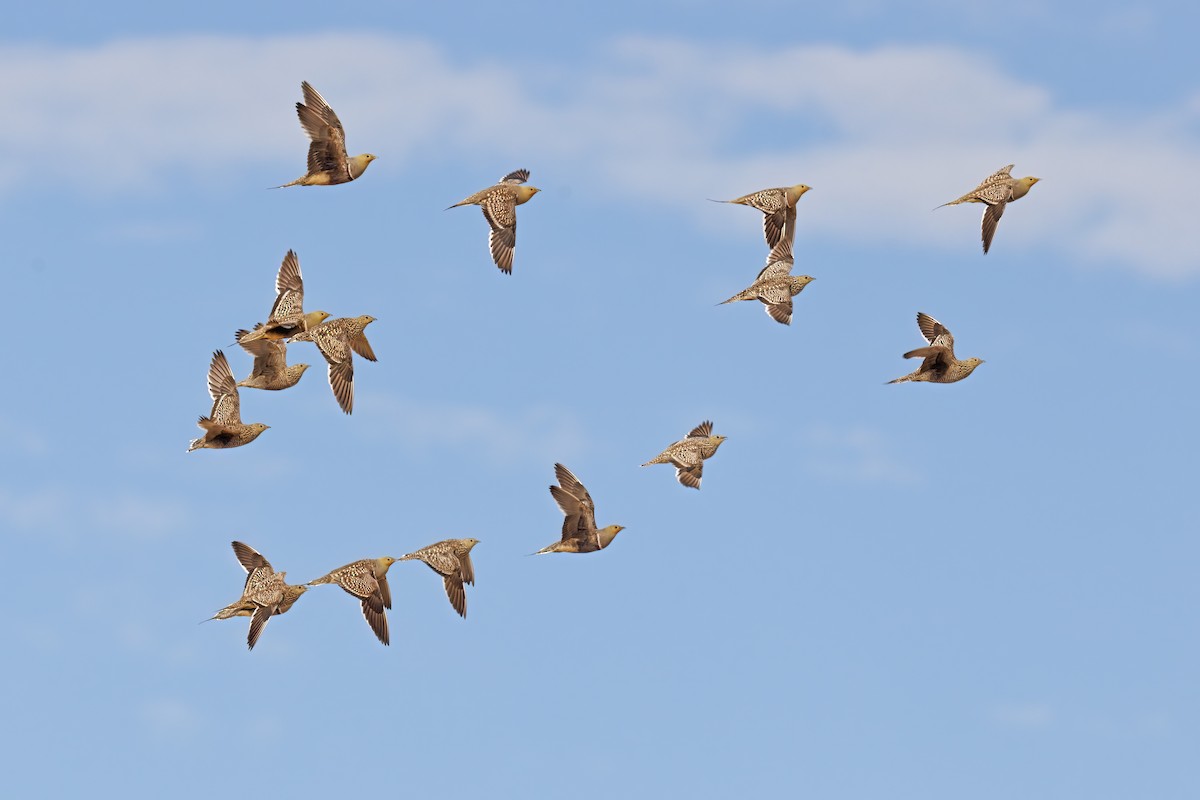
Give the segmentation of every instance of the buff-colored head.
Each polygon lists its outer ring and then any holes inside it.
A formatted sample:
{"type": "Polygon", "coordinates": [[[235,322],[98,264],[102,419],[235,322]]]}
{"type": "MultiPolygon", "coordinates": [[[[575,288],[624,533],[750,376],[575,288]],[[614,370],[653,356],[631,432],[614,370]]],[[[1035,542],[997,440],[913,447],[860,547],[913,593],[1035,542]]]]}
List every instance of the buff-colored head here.
{"type": "Polygon", "coordinates": [[[533,196],[541,190],[537,187],[525,185],[514,186],[516,204],[523,204],[533,197],[533,196]]]}
{"type": "Polygon", "coordinates": [[[399,560],[394,557],[386,557],[375,558],[376,570],[377,574],[385,574],[391,566],[399,560]]]}
{"type": "Polygon", "coordinates": [[[968,374],[981,364],[986,363],[981,358],[972,357],[961,362],[963,366],[967,368],[968,374]]]}
{"type": "Polygon", "coordinates": [[[786,191],[787,199],[789,205],[793,205],[807,192],[811,190],[810,186],[802,184],[789,187],[786,191]]]}
{"type": "Polygon", "coordinates": [[[790,282],[793,294],[797,293],[815,279],[811,276],[805,275],[799,276],[792,276],[790,282]]]}
{"type": "Polygon", "coordinates": [[[256,437],[269,428],[271,426],[261,423],[253,423],[248,426],[248,428],[252,435],[252,438],[256,437]]]}
{"type": "Polygon", "coordinates": [[[1015,181],[1013,185],[1013,190],[1012,194],[1014,200],[1022,197],[1029,192],[1030,188],[1041,180],[1039,177],[1026,176],[1015,181]]]}
{"type": "Polygon", "coordinates": [[[597,531],[597,535],[599,543],[602,549],[608,546],[625,527],[620,525],[610,525],[597,531]]]}
{"type": "Polygon", "coordinates": [[[328,312],[318,310],[306,313],[304,318],[306,331],[318,326],[331,316],[328,312]]]}

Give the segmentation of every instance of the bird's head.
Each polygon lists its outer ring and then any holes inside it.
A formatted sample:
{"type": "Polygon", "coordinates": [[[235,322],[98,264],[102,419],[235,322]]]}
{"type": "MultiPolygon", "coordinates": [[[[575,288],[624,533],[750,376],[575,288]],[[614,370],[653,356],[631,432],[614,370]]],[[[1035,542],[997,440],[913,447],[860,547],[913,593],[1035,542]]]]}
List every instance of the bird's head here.
{"type": "Polygon", "coordinates": [[[320,310],[307,313],[305,316],[306,326],[309,329],[313,328],[321,324],[330,317],[330,313],[320,310]]]}
{"type": "Polygon", "coordinates": [[[807,192],[811,190],[810,186],[802,184],[797,184],[797,185],[789,187],[786,192],[789,205],[793,204],[807,192]]]}
{"type": "Polygon", "coordinates": [[[967,359],[962,363],[967,367],[969,371],[973,371],[977,367],[985,362],[981,359],[976,357],[971,358],[967,359]]]}
{"type": "Polygon", "coordinates": [[[1042,179],[1032,176],[1027,176],[1017,180],[1014,184],[1012,194],[1014,199],[1022,197],[1026,194],[1034,184],[1038,183],[1042,179]]]}
{"type": "Polygon", "coordinates": [[[597,531],[598,540],[602,548],[608,546],[619,533],[625,529],[622,525],[610,525],[597,531]]]}
{"type": "Polygon", "coordinates": [[[263,431],[267,430],[271,426],[261,423],[252,423],[249,427],[254,436],[260,435],[263,431]]]}

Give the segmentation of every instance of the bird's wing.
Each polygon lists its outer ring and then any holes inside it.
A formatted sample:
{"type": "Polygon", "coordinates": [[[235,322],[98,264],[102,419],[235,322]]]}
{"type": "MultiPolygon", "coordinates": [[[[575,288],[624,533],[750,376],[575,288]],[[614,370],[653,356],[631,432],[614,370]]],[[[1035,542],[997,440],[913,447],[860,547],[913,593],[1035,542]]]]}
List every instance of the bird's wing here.
{"type": "Polygon", "coordinates": [[[980,185],[981,187],[1004,181],[1011,178],[1011,171],[1016,164],[1010,164],[1001,168],[983,180],[980,185]]]}
{"type": "Polygon", "coordinates": [[[464,584],[473,585],[475,580],[473,566],[469,551],[459,557],[460,565],[459,575],[464,584]]]}
{"type": "Polygon", "coordinates": [[[527,169],[518,169],[506,175],[499,182],[501,183],[514,184],[521,184],[526,182],[530,175],[530,171],[527,169]]]}
{"type": "Polygon", "coordinates": [[[771,250],[767,257],[765,265],[756,278],[756,282],[773,278],[782,277],[790,274],[794,265],[793,246],[792,241],[784,236],[771,250]]]}
{"type": "Polygon", "coordinates": [[[708,438],[712,433],[713,423],[710,421],[704,421],[689,432],[687,438],[708,438]]]}
{"type": "Polygon", "coordinates": [[[780,242],[784,241],[783,231],[786,226],[787,214],[787,207],[768,213],[764,213],[763,223],[765,240],[769,247],[775,248],[780,242]]]}
{"type": "Polygon", "coordinates": [[[508,191],[497,190],[488,194],[480,205],[481,209],[491,228],[489,243],[491,254],[496,265],[505,273],[511,273],[515,243],[516,218],[515,213],[515,196],[508,191]]]}
{"type": "Polygon", "coordinates": [[[677,468],[677,479],[683,486],[699,490],[701,482],[703,466],[702,462],[699,462],[693,466],[677,468]]]}
{"type": "Polygon", "coordinates": [[[556,463],[555,468],[556,479],[563,490],[580,504],[592,506],[592,499],[587,489],[571,471],[563,465],[556,463]]]}
{"type": "Polygon", "coordinates": [[[240,403],[236,383],[227,360],[223,352],[219,350],[214,353],[210,368],[208,379],[208,388],[214,403],[210,416],[215,422],[223,424],[240,424],[240,403]]]}
{"type": "Polygon", "coordinates": [[[349,341],[349,345],[355,353],[370,361],[375,362],[377,359],[364,333],[360,333],[349,341]]]}
{"type": "Polygon", "coordinates": [[[669,449],[671,463],[678,467],[690,467],[698,465],[702,462],[703,458],[699,447],[688,445],[676,447],[669,449]]]}
{"type": "Polygon", "coordinates": [[[336,114],[320,94],[305,81],[302,85],[305,98],[304,103],[297,103],[297,111],[301,124],[311,140],[308,156],[308,173],[331,172],[348,177],[348,168],[344,129],[336,114]]]}
{"type": "Polygon", "coordinates": [[[768,302],[765,306],[765,311],[771,318],[780,323],[789,326],[793,315],[793,301],[790,295],[775,302],[768,302]]]}
{"type": "Polygon", "coordinates": [[[372,566],[360,564],[346,570],[336,580],[337,584],[349,593],[361,599],[379,595],[379,582],[374,576],[372,566]]]}
{"type": "Polygon", "coordinates": [[[386,574],[377,578],[378,588],[378,592],[384,607],[387,609],[392,609],[392,601],[390,593],[390,588],[386,574]]]}
{"type": "Polygon", "coordinates": [[[390,645],[387,620],[382,599],[377,593],[362,599],[362,612],[366,621],[381,643],[385,645],[390,645]]]}
{"type": "Polygon", "coordinates": [[[270,568],[271,566],[264,556],[251,547],[239,541],[233,541],[231,544],[235,554],[239,562],[248,573],[257,568],[264,566],[270,568]]]}
{"type": "Polygon", "coordinates": [[[952,351],[945,347],[931,345],[931,346],[915,349],[904,354],[904,358],[923,358],[919,372],[932,372],[940,376],[944,374],[954,362],[954,356],[952,351]]]}
{"type": "Polygon", "coordinates": [[[250,621],[247,639],[248,648],[252,650],[256,644],[267,623],[278,607],[277,603],[270,605],[262,605],[257,607],[250,621]]]}
{"type": "Polygon", "coordinates": [[[938,329],[944,329],[944,326],[934,318],[922,312],[918,312],[916,317],[919,330],[921,334],[926,341],[932,343],[938,334],[938,329]]]}
{"type": "Polygon", "coordinates": [[[276,286],[277,295],[270,312],[269,319],[276,320],[289,318],[303,314],[303,281],[298,259],[294,251],[289,250],[285,256],[277,273],[276,286]]]}
{"type": "Polygon", "coordinates": [[[1005,202],[997,202],[986,207],[982,217],[981,230],[981,236],[984,254],[988,252],[999,221],[1004,212],[1006,204],[1005,202]]]}
{"type": "Polygon", "coordinates": [[[345,361],[337,362],[329,361],[328,372],[328,377],[331,388],[340,407],[347,415],[352,413],[354,401],[353,368],[353,361],[348,357],[345,361]]]}
{"type": "Polygon", "coordinates": [[[328,380],[337,401],[344,412],[348,414],[352,413],[354,396],[353,387],[353,376],[354,372],[352,356],[348,345],[336,332],[317,330],[312,339],[328,363],[328,380]]]}
{"type": "Polygon", "coordinates": [[[459,559],[444,544],[430,548],[423,548],[419,553],[419,558],[423,561],[432,569],[443,576],[450,575],[458,575],[461,569],[459,559]]]}
{"type": "Polygon", "coordinates": [[[445,591],[450,602],[453,607],[460,616],[465,617],[466,611],[466,600],[465,591],[462,578],[457,574],[443,576],[445,591]]]}

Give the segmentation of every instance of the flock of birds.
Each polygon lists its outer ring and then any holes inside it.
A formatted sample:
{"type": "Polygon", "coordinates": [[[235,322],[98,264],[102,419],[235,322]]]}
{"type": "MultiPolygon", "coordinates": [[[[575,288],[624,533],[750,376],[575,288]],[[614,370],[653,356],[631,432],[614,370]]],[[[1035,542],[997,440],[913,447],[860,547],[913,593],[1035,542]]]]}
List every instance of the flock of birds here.
{"type": "MultiPolygon", "coordinates": [[[[304,312],[304,285],[298,257],[289,249],[276,275],[276,297],[265,322],[235,332],[236,342],[254,359],[249,377],[237,382],[224,352],[215,350],[208,372],[208,388],[214,404],[208,416],[201,416],[197,424],[205,433],[191,442],[188,450],[233,448],[249,444],[270,427],[261,423],[242,423],[238,387],[278,391],[297,385],[309,365],[287,363],[287,343],[312,342],[328,363],[328,380],[339,407],[348,415],[354,410],[354,355],[377,361],[364,330],[375,318],[368,315],[334,318],[325,311],[304,312]]],[[[398,558],[384,557],[354,561],[302,585],[290,585],[256,549],[236,540],[232,544],[235,555],[247,574],[241,597],[210,618],[250,617],[247,645],[253,649],[270,617],[287,612],[310,586],[335,584],[359,600],[368,625],[382,644],[390,644],[386,614],[392,603],[386,573],[396,561],[420,560],[442,577],[447,598],[458,615],[466,617],[466,586],[475,583],[470,553],[478,539],[445,539],[398,558]]],[[[752,207],[763,213],[764,234],[769,251],[765,265],[750,286],[721,303],[759,300],[772,320],[790,325],[794,299],[814,278],[792,275],[796,203],[811,187],[800,185],[765,189],[725,202],[752,207]]],[[[371,154],[347,156],[344,128],[333,109],[310,84],[302,82],[303,102],[295,103],[300,122],[310,140],[306,175],[279,187],[337,185],[359,179],[376,157],[371,154]]],[[[597,528],[594,501],[580,480],[562,464],[554,464],[557,483],[548,489],[564,516],[561,539],[534,553],[587,553],[605,549],[624,528],[615,524],[597,528]]],[[[494,264],[505,274],[512,274],[516,234],[516,207],[529,201],[540,189],[526,184],[530,171],[521,168],[452,206],[479,205],[490,227],[489,247],[494,264]]],[[[953,335],[943,324],[925,313],[917,313],[917,325],[926,345],[902,354],[905,359],[921,358],[917,369],[888,383],[913,382],[953,383],[967,378],[983,360],[956,358],[953,335]]],[[[984,203],[981,236],[986,255],[1007,204],[1024,197],[1039,178],[1012,178],[1010,164],[984,179],[975,189],[946,204],[984,203]]],[[[713,422],[704,421],[642,466],[671,463],[681,486],[700,489],[704,461],[713,456],[727,437],[713,434],[713,422]]]]}

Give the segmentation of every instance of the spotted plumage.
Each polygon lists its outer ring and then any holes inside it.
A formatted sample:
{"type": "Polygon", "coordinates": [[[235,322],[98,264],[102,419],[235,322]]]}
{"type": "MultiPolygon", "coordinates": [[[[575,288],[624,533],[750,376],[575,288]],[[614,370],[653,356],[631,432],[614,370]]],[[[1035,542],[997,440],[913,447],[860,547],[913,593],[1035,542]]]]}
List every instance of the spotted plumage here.
{"type": "Polygon", "coordinates": [[[200,416],[197,425],[205,431],[203,436],[191,441],[188,450],[233,448],[247,444],[255,439],[270,426],[261,423],[243,424],[240,415],[240,400],[236,383],[224,353],[218,349],[213,355],[208,376],[208,388],[213,401],[213,406],[209,416],[200,416]]]}
{"type": "MultiPolygon", "coordinates": [[[[243,348],[254,357],[251,375],[236,384],[241,387],[269,390],[280,390],[292,387],[299,381],[309,365],[305,364],[286,365],[286,343],[282,340],[262,338],[254,339],[246,338],[249,332],[243,329],[235,332],[235,338],[243,348]]],[[[256,331],[263,326],[259,322],[256,331]]]]}
{"type": "Polygon", "coordinates": [[[773,248],[784,238],[791,240],[794,236],[794,219],[796,203],[812,187],[802,184],[792,186],[764,189],[730,200],[713,200],[717,202],[745,205],[755,208],[764,214],[764,236],[768,247],[773,248]]]}
{"type": "Polygon", "coordinates": [[[459,615],[465,618],[466,612],[466,600],[464,584],[474,585],[474,573],[470,553],[479,540],[472,538],[443,540],[402,556],[399,560],[420,560],[442,576],[446,593],[451,605],[459,615]]]}
{"type": "Polygon", "coordinates": [[[561,539],[538,551],[534,554],[559,553],[581,553],[594,552],[606,548],[625,527],[618,525],[609,525],[601,529],[597,529],[594,504],[589,492],[572,472],[561,464],[555,463],[555,472],[558,485],[549,486],[549,491],[564,515],[561,539]]]}
{"type": "Polygon", "coordinates": [[[337,115],[322,96],[308,82],[301,82],[304,101],[296,103],[296,110],[302,127],[310,139],[307,163],[307,174],[278,188],[296,186],[335,185],[350,182],[361,176],[376,156],[368,153],[348,158],[345,143],[345,131],[337,115]]]}
{"type": "Polygon", "coordinates": [[[713,422],[705,421],[690,431],[686,438],[672,444],[656,457],[641,466],[658,464],[669,463],[677,467],[677,479],[684,487],[700,489],[703,467],[703,461],[713,456],[727,437],[712,434],[713,422]]]}
{"type": "Polygon", "coordinates": [[[390,591],[386,576],[389,568],[398,560],[390,556],[356,561],[339,568],[322,577],[309,582],[308,586],[331,584],[337,585],[360,600],[363,616],[381,643],[389,646],[389,634],[385,610],[392,607],[390,591]]]}
{"type": "Polygon", "coordinates": [[[937,207],[967,203],[982,203],[986,205],[981,221],[981,237],[983,250],[985,254],[989,251],[998,223],[1005,210],[1007,204],[1025,196],[1033,185],[1040,181],[1040,178],[1029,176],[1017,179],[1012,178],[1011,171],[1015,165],[1011,164],[1002,168],[986,178],[973,190],[956,199],[937,207]]]}
{"type": "Polygon", "coordinates": [[[738,301],[758,300],[763,303],[767,314],[776,321],[786,325],[790,324],[793,312],[793,297],[797,295],[814,279],[810,276],[792,276],[790,273],[794,263],[791,240],[785,235],[772,250],[768,256],[766,265],[751,286],[720,303],[725,304],[738,301]]]}
{"type": "Polygon", "coordinates": [[[244,616],[251,617],[247,640],[248,649],[253,649],[270,617],[287,613],[308,587],[290,585],[285,582],[286,572],[275,572],[269,562],[258,552],[242,542],[234,541],[232,547],[238,560],[247,574],[241,599],[217,612],[211,619],[225,619],[244,616]]]}
{"type": "Polygon", "coordinates": [[[917,316],[918,328],[929,345],[904,353],[903,358],[922,358],[922,364],[913,372],[887,383],[914,382],[952,383],[962,380],[971,374],[977,366],[985,362],[977,357],[959,361],[954,354],[954,337],[946,327],[929,315],[919,312],[917,316]]]}
{"type": "Polygon", "coordinates": [[[276,282],[276,297],[266,322],[255,325],[254,329],[239,335],[238,342],[244,347],[262,338],[277,340],[285,339],[322,323],[330,316],[326,311],[315,311],[306,314],[303,310],[304,290],[302,275],[298,258],[294,251],[288,250],[277,273],[276,282]]]}
{"type": "Polygon", "coordinates": [[[540,190],[536,187],[524,185],[530,174],[528,169],[521,169],[510,173],[493,186],[486,188],[451,206],[447,209],[472,204],[480,207],[490,227],[489,246],[495,265],[506,274],[512,273],[515,242],[516,218],[515,207],[526,202],[540,190]]]}
{"type": "Polygon", "coordinates": [[[365,327],[376,319],[372,316],[365,315],[353,318],[337,318],[294,336],[291,341],[296,342],[310,341],[314,342],[328,363],[328,375],[330,386],[339,405],[346,414],[352,413],[354,400],[354,372],[352,352],[371,361],[377,360],[364,332],[365,327]]]}

